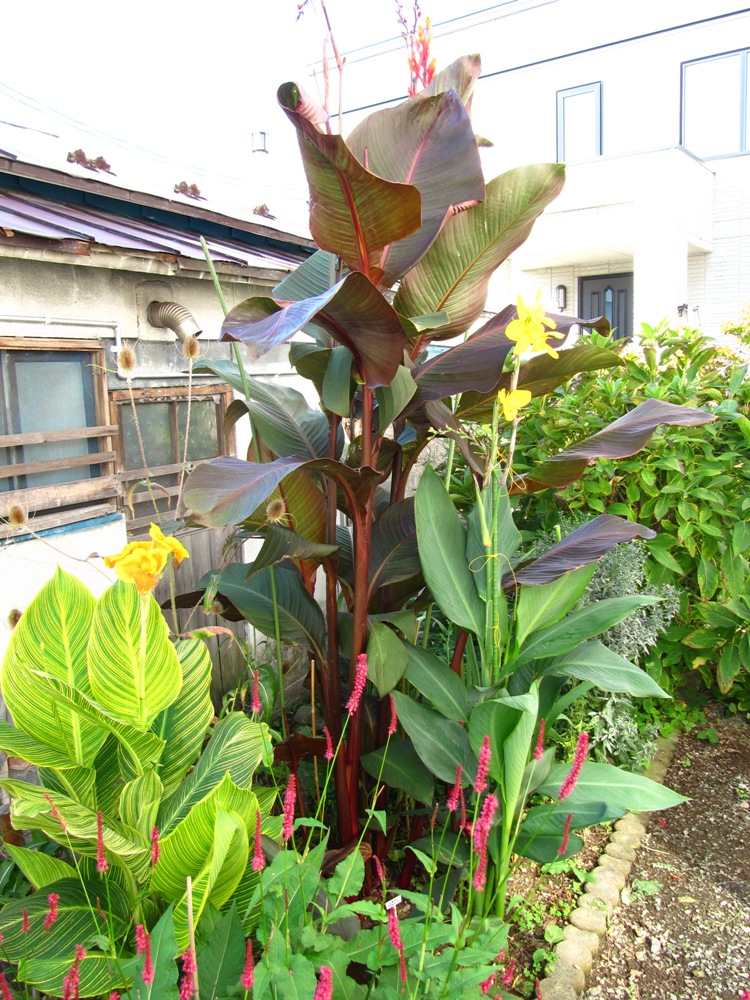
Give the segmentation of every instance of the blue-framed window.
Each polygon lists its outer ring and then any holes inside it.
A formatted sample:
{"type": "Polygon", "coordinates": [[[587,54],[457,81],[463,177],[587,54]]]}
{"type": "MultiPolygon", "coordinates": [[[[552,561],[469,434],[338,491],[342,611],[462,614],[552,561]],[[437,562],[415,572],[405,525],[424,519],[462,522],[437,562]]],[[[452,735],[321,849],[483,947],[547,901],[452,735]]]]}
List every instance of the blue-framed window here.
{"type": "Polygon", "coordinates": [[[750,50],[742,49],[688,62],[682,63],[681,143],[687,150],[702,158],[736,155],[750,151],[750,50]]]}
{"type": "Polygon", "coordinates": [[[563,90],[557,92],[557,162],[573,162],[587,160],[602,155],[602,85],[600,81],[563,90]]]}

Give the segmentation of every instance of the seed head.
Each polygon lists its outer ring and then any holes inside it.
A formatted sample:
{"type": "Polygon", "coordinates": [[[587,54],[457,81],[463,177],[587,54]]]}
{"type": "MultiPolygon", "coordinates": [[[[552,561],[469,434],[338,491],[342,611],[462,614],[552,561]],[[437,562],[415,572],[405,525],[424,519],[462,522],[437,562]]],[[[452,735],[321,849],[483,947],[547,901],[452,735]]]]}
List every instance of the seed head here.
{"type": "Polygon", "coordinates": [[[121,371],[128,375],[132,373],[136,367],[136,360],[135,353],[131,347],[125,345],[119,353],[118,358],[118,366],[121,371]]]}
{"type": "Polygon", "coordinates": [[[266,506],[266,514],[269,523],[274,524],[280,523],[286,519],[287,515],[286,503],[280,499],[274,499],[266,506]]]}
{"type": "Polygon", "coordinates": [[[27,515],[23,508],[17,504],[12,504],[9,509],[8,518],[9,524],[13,527],[23,527],[27,522],[27,515]]]}
{"type": "Polygon", "coordinates": [[[12,631],[17,626],[21,619],[23,611],[13,607],[7,615],[7,625],[12,631]]]}
{"type": "Polygon", "coordinates": [[[187,336],[182,345],[183,354],[186,360],[194,360],[200,357],[200,348],[196,337],[192,335],[187,336]]]}

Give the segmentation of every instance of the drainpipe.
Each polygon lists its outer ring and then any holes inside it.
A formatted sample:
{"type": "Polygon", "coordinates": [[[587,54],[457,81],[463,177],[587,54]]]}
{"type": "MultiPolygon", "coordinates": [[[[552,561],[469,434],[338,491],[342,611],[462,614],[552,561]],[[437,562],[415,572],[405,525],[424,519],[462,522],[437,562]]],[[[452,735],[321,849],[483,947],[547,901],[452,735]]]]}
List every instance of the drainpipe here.
{"type": "Polygon", "coordinates": [[[201,334],[202,330],[188,310],[176,302],[152,301],[148,308],[148,321],[153,326],[172,330],[180,341],[184,343],[189,336],[197,336],[201,334]]]}

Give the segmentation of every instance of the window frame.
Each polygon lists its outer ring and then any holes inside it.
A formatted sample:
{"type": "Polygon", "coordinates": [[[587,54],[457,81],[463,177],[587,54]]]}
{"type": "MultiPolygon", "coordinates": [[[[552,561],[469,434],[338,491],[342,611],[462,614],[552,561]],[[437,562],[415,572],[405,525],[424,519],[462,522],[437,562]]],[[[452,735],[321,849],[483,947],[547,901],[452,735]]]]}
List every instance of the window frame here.
{"type": "Polygon", "coordinates": [[[750,46],[725,51],[696,59],[683,61],[680,65],[680,146],[692,155],[702,160],[717,159],[745,155],[750,153],[750,110],[747,105],[750,100],[750,46]],[[740,82],[740,144],[740,148],[734,152],[710,154],[705,155],[693,152],[685,143],[686,123],[686,74],[689,67],[722,59],[734,55],[742,55],[740,82]]]}
{"type": "Polygon", "coordinates": [[[557,162],[561,163],[586,161],[568,161],[565,156],[565,102],[567,98],[593,93],[595,97],[595,152],[594,157],[602,156],[602,80],[556,91],[557,110],[556,119],[557,127],[556,146],[557,162]]]}
{"type": "MultiPolygon", "coordinates": [[[[97,339],[0,337],[0,352],[37,351],[41,354],[63,355],[67,353],[88,354],[90,358],[95,423],[64,431],[37,431],[13,433],[0,436],[0,448],[17,448],[59,440],[81,440],[96,443],[98,450],[90,452],[85,462],[79,460],[85,456],[72,456],[69,467],[62,458],[16,463],[21,470],[15,476],[77,468],[98,467],[99,473],[86,479],[31,487],[23,487],[0,492],[0,539],[23,533],[6,523],[11,505],[18,504],[32,522],[35,532],[114,512],[119,487],[115,475],[115,454],[112,441],[115,428],[108,423],[105,344],[97,339]]],[[[1,470],[7,474],[14,466],[9,465],[1,470]]],[[[13,478],[6,474],[3,479],[13,478]]]]}

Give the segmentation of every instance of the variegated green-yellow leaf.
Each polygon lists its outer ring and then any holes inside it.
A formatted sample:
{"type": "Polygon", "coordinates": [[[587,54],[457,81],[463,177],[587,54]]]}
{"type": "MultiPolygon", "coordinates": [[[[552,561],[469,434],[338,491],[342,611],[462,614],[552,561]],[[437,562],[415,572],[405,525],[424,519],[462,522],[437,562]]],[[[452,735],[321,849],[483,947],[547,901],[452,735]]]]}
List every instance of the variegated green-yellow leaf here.
{"type": "MultiPolygon", "coordinates": [[[[36,957],[20,960],[18,970],[18,979],[35,987],[45,996],[58,997],[63,995],[63,981],[70,970],[74,956],[74,947],[70,948],[68,956],[63,959],[51,959],[41,960],[36,957]]],[[[93,997],[103,994],[108,995],[111,990],[120,989],[127,984],[118,971],[116,962],[107,956],[96,952],[89,952],[81,961],[79,967],[79,996],[84,997],[93,997]]]]}
{"type": "Polygon", "coordinates": [[[86,651],[96,602],[87,588],[74,577],[58,569],[53,578],[40,591],[26,610],[13,633],[2,671],[2,695],[18,729],[60,753],[60,767],[68,760],[87,765],[91,765],[107,733],[58,703],[56,697],[34,672],[40,671],[58,678],[87,695],[91,692],[86,664],[86,651]]]}
{"type": "Polygon", "coordinates": [[[269,730],[265,725],[254,722],[242,713],[236,712],[228,715],[217,724],[208,744],[195,768],[171,797],[161,805],[157,824],[164,837],[183,819],[187,816],[193,806],[211,792],[227,773],[239,788],[250,788],[253,775],[262,758],[264,742],[270,742],[269,730]]]}
{"type": "Polygon", "coordinates": [[[37,890],[63,878],[77,878],[76,873],[73,867],[60,859],[40,851],[13,845],[6,842],[3,847],[31,885],[37,890]]]}
{"type": "Polygon", "coordinates": [[[0,720],[0,748],[6,755],[16,757],[36,766],[43,766],[59,768],[73,768],[77,767],[77,762],[65,756],[59,749],[40,742],[12,725],[0,720]]]}
{"type": "Polygon", "coordinates": [[[182,673],[175,649],[169,639],[168,627],[156,601],[149,595],[140,595],[132,584],[119,581],[102,595],[94,613],[88,652],[88,671],[92,690],[98,702],[107,710],[128,723],[145,728],[177,698],[182,682],[182,673]]]}
{"type": "Polygon", "coordinates": [[[119,802],[122,822],[136,830],[145,838],[149,838],[152,830],[156,823],[156,818],[163,791],[162,783],[156,773],[151,770],[129,782],[122,789],[119,802]]]}
{"type": "Polygon", "coordinates": [[[158,773],[164,787],[164,797],[169,796],[174,792],[200,753],[204,738],[214,714],[210,693],[211,672],[212,666],[210,656],[204,642],[195,639],[178,642],[175,648],[181,665],[183,681],[178,698],[158,715],[152,726],[152,731],[165,741],[165,747],[157,768],[158,773]]]}

